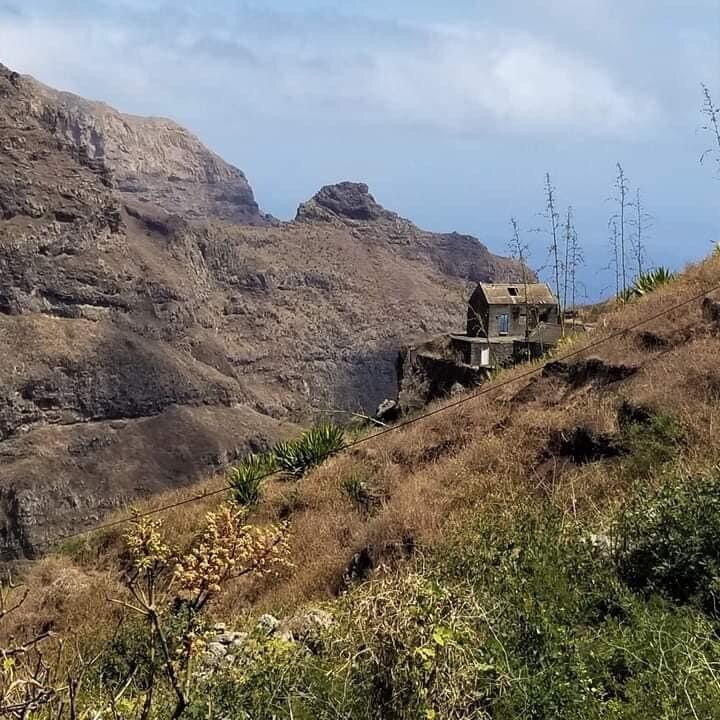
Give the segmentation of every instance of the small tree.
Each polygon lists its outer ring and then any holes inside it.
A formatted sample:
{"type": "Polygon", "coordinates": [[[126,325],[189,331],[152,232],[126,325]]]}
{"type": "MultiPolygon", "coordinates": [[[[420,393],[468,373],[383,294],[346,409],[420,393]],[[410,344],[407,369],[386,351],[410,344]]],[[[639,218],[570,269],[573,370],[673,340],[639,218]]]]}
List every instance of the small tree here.
{"type": "Polygon", "coordinates": [[[642,276],[646,269],[645,264],[647,258],[646,249],[646,243],[647,233],[652,221],[652,216],[645,212],[645,209],[642,201],[640,188],[636,188],[636,193],[635,200],[633,204],[634,211],[634,217],[631,221],[635,231],[633,237],[632,248],[633,258],[635,262],[636,273],[636,277],[642,276]]]}
{"type": "Polygon", "coordinates": [[[711,147],[704,151],[699,161],[703,164],[709,156],[714,160],[716,174],[720,174],[720,108],[715,105],[709,89],[704,83],[702,85],[704,99],[701,112],[707,118],[706,123],[700,128],[710,135],[712,144],[711,147]]]}
{"type": "MultiPolygon", "coordinates": [[[[549,250],[554,270],[555,286],[555,292],[559,303],[562,303],[561,286],[561,265],[559,244],[560,218],[556,208],[556,189],[552,183],[550,174],[546,172],[545,181],[545,189],[546,209],[545,216],[549,224],[550,243],[549,250]]],[[[561,327],[564,327],[563,312],[564,308],[560,306],[560,319],[561,327]]]]}
{"type": "MultiPolygon", "coordinates": [[[[161,533],[161,521],[144,518],[135,521],[126,536],[132,569],[126,581],[131,600],[112,599],[118,604],[143,618],[148,635],[148,676],[145,680],[145,699],[140,716],[143,720],[151,716],[158,679],[155,668],[161,667],[174,697],[174,708],[170,717],[175,720],[182,716],[192,700],[193,665],[199,650],[203,646],[201,616],[210,601],[217,596],[230,581],[245,576],[262,576],[287,563],[286,527],[257,528],[245,524],[246,511],[231,503],[207,515],[205,528],[189,549],[181,553],[174,551],[161,533]],[[170,611],[181,602],[182,613],[170,611]],[[173,630],[168,629],[172,620],[173,630]]],[[[117,717],[117,710],[113,707],[113,714],[117,717]]]]}
{"type": "Polygon", "coordinates": [[[574,217],[571,212],[572,208],[569,208],[570,221],[569,222],[569,248],[567,264],[569,267],[569,281],[571,293],[571,307],[574,314],[576,307],[577,283],[577,275],[578,267],[584,264],[584,256],[580,245],[577,231],[575,226],[574,217]]]}
{"type": "Polygon", "coordinates": [[[521,239],[519,222],[513,217],[511,220],[512,234],[510,242],[510,246],[511,256],[519,262],[521,269],[521,278],[523,283],[524,293],[524,306],[526,322],[525,331],[525,337],[527,341],[529,333],[528,316],[528,268],[527,261],[529,253],[529,245],[521,239]]]}
{"type": "Polygon", "coordinates": [[[616,165],[617,169],[617,174],[614,187],[616,192],[614,199],[617,206],[617,211],[610,220],[611,229],[614,225],[617,230],[617,239],[616,263],[619,268],[619,277],[621,290],[617,293],[619,297],[627,288],[626,255],[626,242],[627,238],[626,227],[628,216],[629,201],[628,203],[629,189],[628,181],[623,168],[619,161],[616,165]]]}
{"type": "Polygon", "coordinates": [[[574,225],[573,210],[570,205],[567,210],[564,228],[564,250],[563,273],[563,309],[566,310],[568,306],[568,296],[571,266],[571,252],[573,240],[574,225]]]}
{"type": "Polygon", "coordinates": [[[617,221],[614,217],[609,223],[610,231],[610,241],[611,259],[610,263],[611,267],[614,271],[615,279],[615,294],[616,298],[620,298],[621,294],[620,281],[620,259],[619,257],[620,251],[618,225],[617,221]]]}

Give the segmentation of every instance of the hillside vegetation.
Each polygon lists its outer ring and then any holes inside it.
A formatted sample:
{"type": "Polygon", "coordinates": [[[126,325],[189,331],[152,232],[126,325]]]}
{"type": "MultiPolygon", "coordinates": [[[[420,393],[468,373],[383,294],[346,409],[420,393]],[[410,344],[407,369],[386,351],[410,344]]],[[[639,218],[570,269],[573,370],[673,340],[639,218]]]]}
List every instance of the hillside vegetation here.
{"type": "MultiPolygon", "coordinates": [[[[720,474],[716,431],[720,417],[720,305],[702,297],[720,283],[720,258],[714,256],[658,289],[600,316],[595,332],[560,348],[550,364],[504,370],[478,397],[361,444],[295,479],[286,473],[263,481],[249,509],[231,504],[229,492],[186,503],[155,516],[68,541],[53,554],[23,569],[26,601],[2,619],[3,646],[24,651],[6,654],[4,690],[8,704],[8,678],[20,678],[40,647],[47,659],[62,637],[66,639],[54,666],[63,671],[43,680],[77,717],[156,718],[714,718],[720,716],[720,474]]],[[[220,476],[201,486],[164,495],[139,510],[182,501],[225,486],[220,476]]],[[[59,699],[50,702],[31,717],[57,717],[59,699]]],[[[6,597],[6,609],[25,595],[19,587],[6,597]]]]}

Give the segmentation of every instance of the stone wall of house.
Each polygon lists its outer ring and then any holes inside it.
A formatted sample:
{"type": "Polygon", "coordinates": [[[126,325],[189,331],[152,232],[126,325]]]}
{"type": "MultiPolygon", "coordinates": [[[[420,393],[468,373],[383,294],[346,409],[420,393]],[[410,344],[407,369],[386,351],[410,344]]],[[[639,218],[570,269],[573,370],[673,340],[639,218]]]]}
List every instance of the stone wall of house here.
{"type": "Polygon", "coordinates": [[[491,338],[490,342],[491,354],[491,364],[503,366],[513,364],[514,360],[514,342],[493,342],[491,338]]]}

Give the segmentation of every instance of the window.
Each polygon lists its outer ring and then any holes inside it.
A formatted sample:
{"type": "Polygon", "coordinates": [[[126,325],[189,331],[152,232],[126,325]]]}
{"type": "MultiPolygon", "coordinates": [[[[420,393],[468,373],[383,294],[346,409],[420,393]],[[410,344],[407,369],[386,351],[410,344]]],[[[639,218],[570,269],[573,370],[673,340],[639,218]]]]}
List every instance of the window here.
{"type": "Polygon", "coordinates": [[[501,335],[507,335],[509,328],[509,318],[508,314],[502,314],[497,316],[498,333],[501,335]]]}
{"type": "Polygon", "coordinates": [[[517,297],[518,293],[518,288],[514,287],[509,287],[508,289],[508,293],[513,297],[517,297]]]}

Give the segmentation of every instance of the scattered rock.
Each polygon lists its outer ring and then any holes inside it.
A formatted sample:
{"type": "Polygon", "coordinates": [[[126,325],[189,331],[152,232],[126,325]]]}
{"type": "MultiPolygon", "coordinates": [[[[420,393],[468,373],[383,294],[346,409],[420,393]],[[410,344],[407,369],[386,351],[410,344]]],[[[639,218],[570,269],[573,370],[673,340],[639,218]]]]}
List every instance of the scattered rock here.
{"type": "Polygon", "coordinates": [[[280,621],[272,615],[268,614],[263,614],[258,620],[256,625],[258,629],[265,633],[267,635],[271,635],[275,633],[280,625],[280,621]]]}
{"type": "Polygon", "coordinates": [[[587,538],[587,542],[594,548],[602,552],[603,554],[611,552],[613,544],[611,539],[608,535],[601,533],[591,533],[587,538]]]}
{"type": "Polygon", "coordinates": [[[649,331],[637,333],[637,339],[639,343],[645,350],[652,351],[660,351],[668,348],[672,345],[669,340],[649,331]]]}
{"type": "Polygon", "coordinates": [[[323,636],[333,624],[333,618],[330,613],[320,608],[309,608],[298,614],[282,621],[278,630],[278,636],[289,642],[296,642],[305,646],[312,652],[317,652],[321,644],[323,636]]]}
{"type": "Polygon", "coordinates": [[[705,321],[712,323],[716,325],[720,325],[720,302],[706,296],[702,303],[702,316],[705,321]]]}
{"type": "Polygon", "coordinates": [[[394,422],[398,420],[401,414],[399,404],[396,400],[386,399],[378,406],[375,414],[374,419],[386,424],[394,422]]]}

